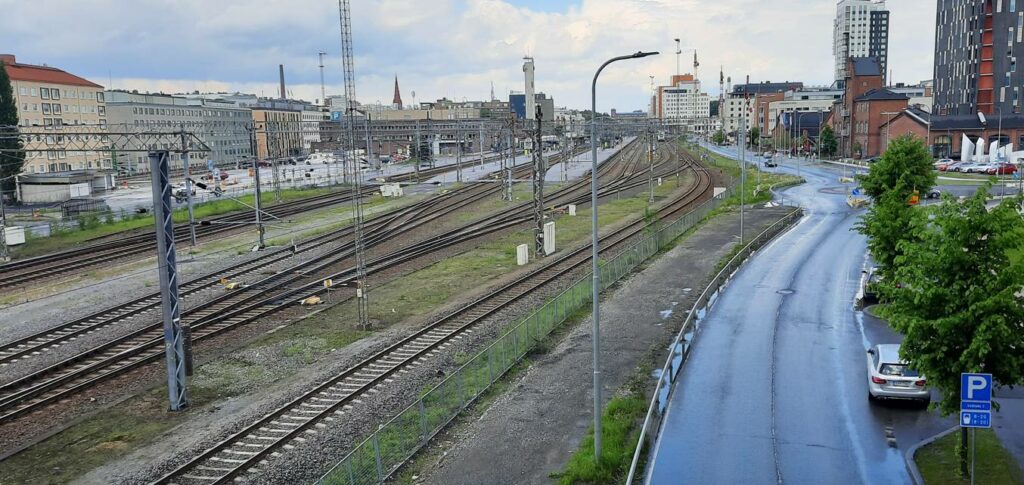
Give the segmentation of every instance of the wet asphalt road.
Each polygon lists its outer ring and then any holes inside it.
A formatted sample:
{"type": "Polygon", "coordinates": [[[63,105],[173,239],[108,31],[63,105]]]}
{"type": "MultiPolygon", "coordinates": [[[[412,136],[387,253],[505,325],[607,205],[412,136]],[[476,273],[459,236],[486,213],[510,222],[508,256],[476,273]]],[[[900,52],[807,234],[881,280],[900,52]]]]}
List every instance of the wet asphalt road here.
{"type": "MultiPolygon", "coordinates": [[[[822,167],[803,166],[800,171],[809,183],[787,190],[784,197],[798,201],[808,212],[799,224],[758,253],[734,278],[701,325],[700,333],[670,403],[664,430],[649,460],[648,477],[653,484],[864,483],[911,483],[902,457],[908,447],[955,424],[955,419],[941,418],[915,404],[874,404],[867,400],[865,351],[871,345],[901,340],[883,323],[853,308],[866,256],[865,238],[853,230],[859,212],[847,208],[836,173],[822,167]]],[[[792,164],[784,163],[778,170],[791,171],[792,164]]]]}

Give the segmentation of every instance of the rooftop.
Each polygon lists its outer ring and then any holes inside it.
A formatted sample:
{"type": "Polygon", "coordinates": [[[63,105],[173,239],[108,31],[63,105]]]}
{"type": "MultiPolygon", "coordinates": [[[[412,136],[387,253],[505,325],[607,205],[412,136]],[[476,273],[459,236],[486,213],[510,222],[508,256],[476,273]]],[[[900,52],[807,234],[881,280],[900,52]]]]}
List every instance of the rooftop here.
{"type": "Polygon", "coordinates": [[[733,86],[732,95],[756,94],[773,93],[780,93],[792,90],[804,88],[802,82],[787,82],[768,82],[744,84],[738,84],[733,86]]]}
{"type": "Polygon", "coordinates": [[[877,101],[900,100],[909,100],[910,98],[905,94],[895,92],[885,88],[880,89],[872,89],[854,99],[857,101],[877,101]]]}
{"type": "Polygon", "coordinates": [[[102,86],[82,78],[53,67],[17,63],[14,55],[8,54],[0,54],[0,61],[3,61],[7,72],[12,81],[38,82],[52,84],[81,86],[97,88],[102,88],[102,86]]]}
{"type": "Polygon", "coordinates": [[[856,57],[851,59],[853,66],[853,70],[852,74],[858,76],[882,76],[879,60],[875,57],[856,57]]]}

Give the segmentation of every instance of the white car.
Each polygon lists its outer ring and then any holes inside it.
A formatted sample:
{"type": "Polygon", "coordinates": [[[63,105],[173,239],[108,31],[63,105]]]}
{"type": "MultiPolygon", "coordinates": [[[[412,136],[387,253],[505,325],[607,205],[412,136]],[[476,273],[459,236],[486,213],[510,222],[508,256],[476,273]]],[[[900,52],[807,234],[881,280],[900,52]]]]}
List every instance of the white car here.
{"type": "Polygon", "coordinates": [[[867,351],[867,379],[869,396],[869,400],[884,399],[891,399],[912,400],[920,402],[926,406],[930,403],[930,392],[926,386],[927,382],[924,376],[909,367],[899,357],[900,344],[879,344],[867,351]]]}

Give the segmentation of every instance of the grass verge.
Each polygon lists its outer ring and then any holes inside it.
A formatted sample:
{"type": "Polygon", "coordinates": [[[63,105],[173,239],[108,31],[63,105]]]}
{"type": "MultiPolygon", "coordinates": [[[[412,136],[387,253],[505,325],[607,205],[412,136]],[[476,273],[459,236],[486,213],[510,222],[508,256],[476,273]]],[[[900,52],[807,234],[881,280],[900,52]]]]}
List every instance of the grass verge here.
{"type": "MultiPolygon", "coordinates": [[[[1024,474],[1012,456],[1001,444],[993,430],[978,430],[977,437],[977,448],[975,470],[975,484],[1016,485],[1024,484],[1024,474]]],[[[927,485],[969,485],[972,481],[968,478],[961,478],[959,472],[959,460],[955,449],[959,446],[960,432],[954,432],[918,450],[914,458],[927,485]]]]}

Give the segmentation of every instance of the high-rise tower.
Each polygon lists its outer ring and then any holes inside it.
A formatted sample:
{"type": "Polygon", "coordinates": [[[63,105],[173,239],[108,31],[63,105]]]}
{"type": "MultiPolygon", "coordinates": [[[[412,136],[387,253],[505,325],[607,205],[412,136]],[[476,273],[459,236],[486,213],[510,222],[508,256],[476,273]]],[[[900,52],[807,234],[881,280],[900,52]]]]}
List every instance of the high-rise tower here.
{"type": "Polygon", "coordinates": [[[840,82],[844,81],[847,75],[846,68],[847,58],[876,57],[879,62],[884,82],[887,71],[888,38],[889,28],[889,12],[886,8],[885,0],[841,0],[837,5],[837,11],[834,23],[834,37],[833,46],[835,66],[835,79],[840,82]]]}

